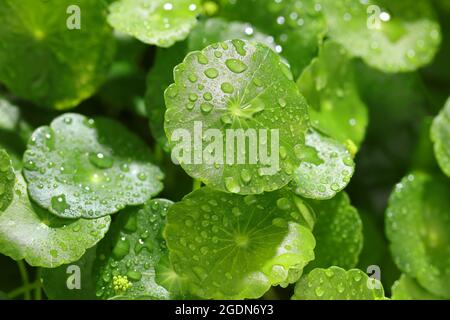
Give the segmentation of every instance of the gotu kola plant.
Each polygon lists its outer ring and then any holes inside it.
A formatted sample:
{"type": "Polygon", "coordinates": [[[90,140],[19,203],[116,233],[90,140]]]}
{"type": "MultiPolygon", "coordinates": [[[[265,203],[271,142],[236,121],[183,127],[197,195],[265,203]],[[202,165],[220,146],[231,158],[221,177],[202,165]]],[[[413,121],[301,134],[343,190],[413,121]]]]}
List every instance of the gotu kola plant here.
{"type": "MultiPolygon", "coordinates": [[[[449,182],[449,103],[439,112],[450,92],[439,92],[448,82],[433,88],[432,72],[418,70],[431,63],[448,31],[440,24],[435,8],[447,8],[428,0],[413,2],[307,0],[223,0],[219,1],[177,0],[55,1],[5,0],[0,3],[0,161],[0,267],[11,268],[17,260],[23,286],[6,294],[7,298],[42,296],[42,289],[48,299],[230,299],[287,298],[294,300],[317,299],[450,299],[450,268],[448,231],[450,227],[449,182]],[[399,141],[417,145],[415,154],[427,154],[419,160],[380,151],[383,118],[400,131],[399,141]],[[419,120],[397,105],[395,98],[412,93],[424,105],[410,107],[419,120]],[[385,94],[381,117],[374,98],[380,91],[371,84],[386,78],[385,94]],[[357,170],[370,158],[371,172],[357,170]],[[29,283],[30,271],[36,271],[36,281],[29,283]],[[142,84],[129,91],[131,83],[142,84]],[[401,164],[391,171],[391,163],[401,164]]],[[[0,291],[6,291],[19,280],[0,277],[0,291]]],[[[439,12],[445,19],[450,13],[439,12]]]]}

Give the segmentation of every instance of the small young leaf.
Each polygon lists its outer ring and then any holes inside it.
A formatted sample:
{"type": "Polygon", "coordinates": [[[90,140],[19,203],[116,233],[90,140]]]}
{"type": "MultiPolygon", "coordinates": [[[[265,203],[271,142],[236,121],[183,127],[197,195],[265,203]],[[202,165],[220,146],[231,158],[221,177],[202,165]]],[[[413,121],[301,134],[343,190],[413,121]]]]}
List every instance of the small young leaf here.
{"type": "Polygon", "coordinates": [[[185,39],[190,31],[197,23],[196,16],[198,15],[200,7],[200,0],[120,0],[110,4],[110,13],[108,17],[108,22],[117,30],[135,37],[144,43],[156,45],[160,47],[170,47],[177,41],[185,39]]]}
{"type": "Polygon", "coordinates": [[[65,109],[73,107],[83,100],[91,96],[102,82],[113,58],[114,50],[114,43],[111,31],[106,22],[104,6],[101,1],[81,0],[49,0],[45,1],[25,0],[5,0],[0,2],[0,19],[2,23],[0,30],[0,79],[15,95],[30,100],[39,105],[59,109],[65,109]]]}
{"type": "Polygon", "coordinates": [[[423,288],[413,279],[404,274],[402,274],[399,280],[395,282],[392,288],[392,299],[395,300],[440,300],[443,298],[438,297],[427,291],[423,288]]]}
{"type": "Polygon", "coordinates": [[[233,193],[248,194],[255,194],[279,189],[290,182],[294,170],[300,163],[300,156],[297,152],[304,143],[304,136],[309,124],[306,103],[293,82],[290,70],[272,50],[263,44],[251,43],[241,40],[233,40],[214,44],[199,52],[190,53],[181,64],[174,69],[175,83],[168,88],[165,95],[167,110],[165,120],[165,129],[174,156],[189,175],[216,189],[233,193]]]}
{"type": "Polygon", "coordinates": [[[306,145],[301,153],[303,156],[301,164],[295,171],[291,186],[297,194],[307,198],[322,200],[333,198],[336,194],[345,188],[349,182],[354,172],[355,165],[351,154],[343,144],[312,129],[306,134],[306,145]]]}
{"type": "Polygon", "coordinates": [[[318,0],[307,1],[287,0],[280,1],[268,0],[222,0],[221,15],[231,20],[241,21],[250,23],[266,34],[271,35],[274,39],[276,52],[279,53],[288,60],[295,78],[297,78],[303,70],[317,54],[318,47],[326,32],[326,23],[322,14],[322,1],[318,0]]]}
{"type": "Polygon", "coordinates": [[[17,174],[13,203],[0,215],[0,253],[5,254],[15,260],[25,259],[30,266],[38,266],[48,268],[54,268],[77,260],[84,254],[85,250],[95,245],[107,232],[110,222],[110,216],[93,220],[80,219],[76,220],[61,219],[31,203],[27,195],[26,184],[21,175],[17,174]]]}
{"type": "Polygon", "coordinates": [[[170,151],[166,135],[164,129],[164,117],[166,110],[164,98],[164,92],[169,85],[173,83],[173,70],[175,66],[182,62],[186,54],[187,48],[186,42],[180,42],[169,48],[157,48],[154,65],[150,71],[147,78],[147,89],[145,99],[146,108],[150,126],[153,135],[157,142],[166,152],[170,151]]]}
{"type": "Polygon", "coordinates": [[[0,214],[10,205],[13,199],[13,196],[15,181],[16,180],[11,160],[8,154],[4,149],[0,149],[0,214]]]}
{"type": "Polygon", "coordinates": [[[450,177],[450,97],[440,114],[434,119],[433,124],[431,130],[431,138],[434,143],[434,149],[437,160],[441,168],[446,175],[450,177]]]}
{"type": "Polygon", "coordinates": [[[361,1],[357,0],[348,0],[340,1],[326,0],[324,4],[324,12],[328,24],[329,36],[344,46],[353,56],[360,57],[369,65],[386,72],[400,72],[413,71],[431,62],[441,42],[440,27],[434,16],[434,11],[428,0],[404,0],[400,1],[380,0],[361,1]]]}
{"type": "Polygon", "coordinates": [[[159,169],[150,162],[151,158],[151,152],[142,141],[119,123],[105,118],[89,119],[79,114],[64,114],[53,121],[50,126],[40,127],[33,133],[24,156],[24,173],[29,185],[29,194],[36,202],[56,215],[66,218],[95,218],[114,213],[129,205],[138,205],[143,203],[163,189],[161,181],[163,175],[159,169]]]}
{"type": "Polygon", "coordinates": [[[200,297],[208,299],[239,299],[260,297],[273,285],[285,285],[298,279],[305,265],[314,258],[315,241],[309,228],[302,225],[302,215],[310,215],[305,207],[299,208],[294,195],[285,189],[271,193],[243,196],[224,193],[208,188],[201,188],[188,195],[180,202],[173,205],[169,210],[167,226],[164,233],[169,251],[170,259],[178,275],[187,280],[189,291],[200,297]]]}
{"type": "Polygon", "coordinates": [[[407,275],[418,280],[419,284],[429,291],[445,298],[450,298],[450,241],[449,237],[450,231],[450,197],[450,184],[448,179],[417,172],[406,177],[397,185],[390,198],[386,216],[386,230],[387,236],[390,241],[390,248],[396,265],[407,275]]]}
{"type": "Polygon", "coordinates": [[[92,300],[96,299],[94,281],[92,274],[93,264],[96,257],[96,247],[87,250],[85,254],[77,261],[51,269],[42,269],[42,282],[44,290],[48,298],[54,300],[92,300]]]}
{"type": "Polygon", "coordinates": [[[362,249],[363,243],[363,234],[362,223],[357,210],[350,203],[350,199],[346,193],[341,192],[332,199],[324,201],[307,201],[316,214],[317,220],[314,226],[313,234],[316,240],[316,246],[314,251],[316,259],[308,265],[306,270],[311,270],[315,268],[326,268],[332,266],[338,266],[345,269],[349,269],[355,267],[358,261],[358,257],[362,249]]]}
{"type": "Polygon", "coordinates": [[[94,277],[96,278],[97,296],[103,299],[133,299],[140,298],[164,300],[171,298],[170,294],[166,289],[155,282],[155,266],[166,252],[166,248],[162,233],[168,208],[172,205],[171,201],[160,199],[148,201],[143,208],[130,208],[121,213],[111,226],[111,230],[102,242],[98,245],[96,262],[94,268],[94,277]]]}
{"type": "Polygon", "coordinates": [[[368,121],[368,113],[366,105],[361,101],[355,80],[353,66],[349,56],[345,49],[337,43],[330,41],[326,41],[320,49],[319,54],[303,72],[300,77],[297,83],[301,92],[308,101],[312,126],[332,137],[354,148],[353,153],[355,153],[363,141],[368,121]]]}
{"type": "Polygon", "coordinates": [[[368,275],[362,271],[357,269],[352,269],[347,271],[341,268],[333,266],[327,269],[322,269],[318,268],[313,270],[308,274],[302,277],[296,285],[293,300],[380,300],[385,299],[382,285],[377,279],[369,279],[368,275]]]}

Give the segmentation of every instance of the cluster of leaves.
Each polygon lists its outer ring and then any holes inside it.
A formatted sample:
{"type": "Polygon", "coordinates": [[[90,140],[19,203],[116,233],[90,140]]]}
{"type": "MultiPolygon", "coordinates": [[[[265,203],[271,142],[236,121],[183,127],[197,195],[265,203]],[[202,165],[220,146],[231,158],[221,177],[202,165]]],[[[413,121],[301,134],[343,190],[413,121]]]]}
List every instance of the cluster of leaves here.
{"type": "MultiPolygon", "coordinates": [[[[450,88],[448,57],[450,4],[445,0],[344,0],[223,0],[211,1],[189,0],[4,0],[0,2],[0,232],[0,253],[17,261],[25,286],[5,295],[11,299],[35,288],[39,298],[41,283],[49,299],[253,299],[258,298],[331,299],[450,299],[450,99],[441,110],[450,88]],[[242,132],[248,129],[277,131],[280,139],[275,156],[280,165],[268,175],[270,164],[260,152],[255,164],[227,161],[243,155],[237,144],[223,154],[216,154],[217,136],[199,137],[207,147],[194,157],[180,149],[179,129],[195,138],[195,123],[224,137],[230,129],[242,132]],[[29,283],[27,269],[36,271],[37,283],[29,283]],[[79,28],[68,29],[68,19],[79,19],[79,28]],[[74,107],[77,113],[66,113],[74,107]]],[[[262,145],[273,145],[273,138],[265,138],[262,145]]]]}

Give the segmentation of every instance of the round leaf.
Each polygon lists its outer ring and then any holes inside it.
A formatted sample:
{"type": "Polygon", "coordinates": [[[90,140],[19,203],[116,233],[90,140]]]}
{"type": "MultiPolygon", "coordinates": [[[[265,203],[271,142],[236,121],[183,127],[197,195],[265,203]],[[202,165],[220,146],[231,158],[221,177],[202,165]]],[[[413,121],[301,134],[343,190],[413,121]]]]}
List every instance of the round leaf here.
{"type": "Polygon", "coordinates": [[[94,273],[96,279],[97,295],[104,299],[129,299],[133,298],[162,299],[170,299],[170,294],[166,289],[155,282],[155,267],[167,250],[162,235],[162,230],[165,224],[166,212],[173,203],[167,200],[158,199],[149,201],[143,208],[131,208],[121,213],[111,226],[111,230],[98,247],[94,273]]]}
{"type": "Polygon", "coordinates": [[[317,54],[318,47],[326,32],[326,23],[322,14],[322,1],[318,0],[307,1],[287,0],[280,1],[268,0],[222,0],[222,7],[221,14],[228,19],[249,22],[263,32],[273,37],[276,43],[275,50],[288,60],[293,72],[294,76],[298,77],[303,70],[317,54]]]}
{"type": "Polygon", "coordinates": [[[156,45],[160,47],[170,47],[177,41],[185,39],[190,31],[197,22],[196,17],[199,12],[200,4],[200,0],[119,0],[110,5],[110,13],[108,17],[108,22],[117,30],[124,33],[132,35],[144,43],[156,45]]]}
{"type": "Polygon", "coordinates": [[[314,258],[315,241],[310,230],[302,225],[302,215],[310,215],[306,206],[299,206],[293,194],[286,190],[282,190],[257,196],[253,195],[243,196],[223,193],[207,188],[202,188],[188,195],[180,202],[173,205],[169,210],[165,236],[169,250],[170,259],[178,276],[187,279],[188,290],[197,296],[208,299],[232,299],[257,298],[263,295],[273,285],[285,285],[298,279],[304,266],[314,258]]]}
{"type": "Polygon", "coordinates": [[[396,265],[407,275],[418,280],[419,284],[432,293],[443,297],[450,298],[450,217],[448,213],[450,209],[450,184],[448,179],[432,176],[422,173],[415,173],[406,177],[397,185],[390,198],[386,216],[386,230],[387,236],[390,241],[390,248],[396,265]]]}
{"type": "Polygon", "coordinates": [[[15,176],[11,160],[8,154],[4,149],[0,149],[0,213],[6,209],[11,203],[13,199],[13,195],[15,182],[15,176]]]}
{"type": "Polygon", "coordinates": [[[353,161],[352,156],[345,146],[333,139],[325,136],[314,130],[310,130],[306,136],[306,144],[301,153],[303,157],[301,164],[295,171],[291,185],[295,192],[303,197],[322,200],[332,198],[347,186],[354,172],[355,165],[353,161]]]}
{"type": "Polygon", "coordinates": [[[333,266],[327,269],[322,269],[318,268],[313,270],[307,275],[302,277],[296,285],[293,300],[377,300],[384,299],[384,291],[380,282],[375,279],[369,279],[368,275],[362,271],[357,269],[352,269],[347,271],[338,267],[333,266]]]}
{"type": "Polygon", "coordinates": [[[434,119],[433,124],[431,130],[431,138],[434,143],[434,149],[437,160],[441,168],[446,175],[450,177],[450,100],[449,98],[446,104],[440,114],[434,119]]]}
{"type": "Polygon", "coordinates": [[[96,246],[90,249],[77,261],[51,269],[42,269],[42,284],[45,292],[48,298],[54,300],[92,300],[96,299],[94,283],[92,275],[93,264],[96,257],[96,246]]]}
{"type": "Polygon", "coordinates": [[[300,163],[299,156],[294,152],[304,144],[304,135],[308,127],[307,105],[303,97],[299,94],[288,68],[271,49],[262,44],[249,43],[242,40],[233,40],[211,45],[201,52],[190,53],[181,64],[174,69],[175,83],[168,88],[165,95],[167,110],[165,120],[165,130],[173,151],[172,155],[189,175],[216,189],[233,193],[248,194],[255,194],[279,189],[289,183],[293,171],[300,163]]]}
{"type": "Polygon", "coordinates": [[[30,100],[39,105],[59,109],[67,109],[75,106],[93,94],[104,79],[114,55],[114,43],[111,31],[106,22],[105,8],[101,1],[81,0],[50,0],[46,1],[24,0],[20,1],[6,0],[0,2],[0,18],[3,26],[0,30],[0,37],[2,41],[0,48],[0,79],[15,95],[30,100]]]}
{"type": "Polygon", "coordinates": [[[110,222],[110,216],[93,220],[80,219],[76,220],[61,219],[31,203],[27,194],[25,181],[20,174],[17,178],[13,202],[0,216],[0,253],[4,254],[15,260],[25,259],[30,265],[48,268],[54,268],[77,260],[84,254],[85,250],[95,245],[107,232],[110,222]]]}
{"type": "Polygon", "coordinates": [[[362,222],[357,210],[350,204],[350,200],[347,194],[343,192],[335,196],[333,199],[324,201],[309,201],[308,203],[317,215],[317,219],[314,228],[313,233],[316,240],[316,246],[314,251],[316,258],[307,266],[307,270],[311,270],[315,268],[327,268],[331,266],[338,266],[347,269],[355,267],[358,261],[358,257],[362,249],[363,243],[363,235],[362,222]]]}
{"type": "Polygon", "coordinates": [[[368,121],[368,113],[366,105],[361,101],[355,80],[353,66],[347,52],[338,44],[328,40],[320,49],[319,54],[303,72],[300,77],[297,83],[301,92],[307,100],[310,107],[309,110],[312,126],[324,133],[352,147],[354,154],[363,141],[368,121]]]}
{"type": "Polygon", "coordinates": [[[55,119],[50,126],[40,127],[33,133],[24,156],[24,172],[29,185],[29,194],[36,202],[56,215],[67,218],[95,218],[114,213],[129,205],[138,205],[143,203],[162,189],[161,180],[163,176],[160,170],[150,162],[151,154],[146,145],[137,137],[119,123],[105,118],[89,119],[79,114],[65,114],[55,119]]]}
{"type": "Polygon", "coordinates": [[[379,0],[362,1],[356,0],[346,0],[342,1],[324,1],[324,11],[328,24],[329,36],[341,44],[354,56],[360,57],[369,65],[386,72],[403,72],[415,70],[431,62],[440,44],[441,39],[439,23],[435,20],[433,9],[428,0],[405,0],[401,1],[379,0]]]}
{"type": "Polygon", "coordinates": [[[395,282],[392,288],[392,299],[395,300],[439,300],[442,299],[428,292],[424,289],[413,279],[403,274],[402,275],[399,280],[395,282]]]}

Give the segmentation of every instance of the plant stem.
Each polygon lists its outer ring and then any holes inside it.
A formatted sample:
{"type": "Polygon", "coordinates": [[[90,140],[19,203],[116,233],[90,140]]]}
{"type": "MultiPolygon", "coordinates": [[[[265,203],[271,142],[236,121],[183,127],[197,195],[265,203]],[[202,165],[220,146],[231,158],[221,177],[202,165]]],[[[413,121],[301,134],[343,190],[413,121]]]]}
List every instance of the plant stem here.
{"type": "Polygon", "coordinates": [[[156,163],[161,164],[163,164],[162,163],[164,159],[164,153],[163,149],[158,145],[160,144],[156,144],[154,147],[154,159],[156,163]]]}
{"type": "MultiPolygon", "coordinates": [[[[23,288],[26,288],[30,286],[29,280],[28,271],[27,273],[25,262],[24,264],[23,260],[19,260],[21,261],[17,261],[18,268],[19,270],[23,285],[23,288]]],[[[22,293],[24,293],[24,298],[25,300],[29,300],[31,299],[31,295],[29,290],[26,290],[22,293]]]]}
{"type": "Polygon", "coordinates": [[[25,295],[34,289],[35,289],[41,286],[40,281],[36,281],[32,283],[28,283],[28,284],[18,288],[14,290],[7,294],[7,295],[9,299],[13,299],[21,295],[25,295]]]}
{"type": "Polygon", "coordinates": [[[41,283],[41,279],[42,269],[40,268],[38,268],[36,272],[36,278],[35,282],[39,283],[39,286],[35,288],[34,299],[37,300],[41,300],[42,298],[41,283]]]}
{"type": "Polygon", "coordinates": [[[193,186],[192,190],[194,191],[201,188],[202,183],[201,181],[197,179],[193,179],[193,186]]]}

